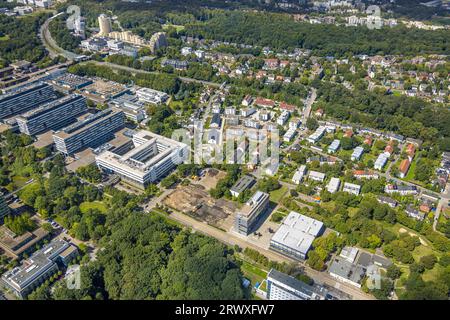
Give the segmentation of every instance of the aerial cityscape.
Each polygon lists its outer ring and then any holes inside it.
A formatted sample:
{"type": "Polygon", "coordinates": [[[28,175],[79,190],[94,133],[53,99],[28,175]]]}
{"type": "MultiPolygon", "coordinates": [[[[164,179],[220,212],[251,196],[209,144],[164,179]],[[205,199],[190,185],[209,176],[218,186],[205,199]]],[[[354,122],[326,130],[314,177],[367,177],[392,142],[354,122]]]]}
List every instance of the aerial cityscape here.
{"type": "MultiPolygon", "coordinates": [[[[450,0],[204,0],[0,0],[0,300],[235,300],[267,303],[279,300],[449,300],[450,283],[450,0]]],[[[189,309],[183,305],[173,313],[206,315],[217,310],[189,309]]]]}

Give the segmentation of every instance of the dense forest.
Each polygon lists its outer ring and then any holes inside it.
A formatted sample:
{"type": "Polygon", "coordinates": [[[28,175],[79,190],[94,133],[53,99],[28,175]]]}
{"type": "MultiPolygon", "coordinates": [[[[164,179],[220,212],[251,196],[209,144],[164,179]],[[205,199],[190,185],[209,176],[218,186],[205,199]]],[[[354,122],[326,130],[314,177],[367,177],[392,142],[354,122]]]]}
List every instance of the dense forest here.
{"type": "Polygon", "coordinates": [[[107,243],[105,249],[100,252],[96,261],[82,268],[82,287],[78,290],[69,290],[63,285],[57,287],[53,295],[54,299],[238,299],[246,298],[241,283],[241,273],[227,248],[216,240],[181,230],[177,227],[170,225],[161,217],[138,214],[133,214],[122,220],[112,228],[110,236],[104,238],[102,242],[107,243]]]}
{"type": "Polygon", "coordinates": [[[372,30],[362,27],[340,27],[332,25],[318,25],[306,23],[299,23],[285,15],[276,14],[232,11],[210,11],[206,10],[202,19],[205,20],[187,25],[186,31],[188,35],[217,40],[271,47],[277,50],[299,47],[313,50],[314,54],[325,55],[344,56],[350,54],[406,54],[410,55],[424,53],[450,54],[450,47],[448,31],[428,31],[417,29],[408,29],[404,27],[398,27],[386,29],[372,30]]]}
{"type": "Polygon", "coordinates": [[[430,141],[439,141],[442,150],[450,150],[450,111],[447,109],[436,107],[420,99],[401,96],[390,95],[379,92],[373,92],[365,90],[349,90],[340,85],[317,81],[315,84],[318,88],[318,95],[319,99],[317,107],[323,107],[327,115],[342,121],[348,121],[354,123],[359,123],[368,127],[396,132],[406,136],[430,141]]]}
{"type": "Polygon", "coordinates": [[[78,4],[82,9],[82,13],[87,19],[88,25],[95,25],[98,14],[107,11],[113,12],[121,23],[122,27],[129,29],[140,36],[149,37],[155,32],[161,30],[164,23],[186,25],[185,34],[205,38],[261,46],[268,46],[277,50],[288,49],[299,47],[314,50],[314,54],[341,56],[349,54],[406,54],[410,55],[424,53],[449,54],[450,49],[448,34],[445,30],[435,31],[429,31],[417,29],[411,29],[401,26],[386,29],[374,30],[363,27],[348,27],[329,25],[319,25],[297,22],[292,19],[290,15],[277,13],[270,13],[270,8],[262,6],[254,1],[190,1],[188,6],[185,1],[170,1],[170,5],[163,1],[157,1],[150,4],[142,2],[133,3],[111,0],[99,2],[95,1],[77,0],[71,4],[78,4]],[[261,12],[246,10],[233,10],[241,8],[263,8],[268,11],[261,12]]]}
{"type": "Polygon", "coordinates": [[[38,36],[39,28],[48,17],[47,13],[38,15],[33,15],[17,18],[0,15],[0,59],[7,63],[17,60],[24,59],[32,62],[36,62],[44,58],[46,54],[44,47],[42,46],[38,36]]]}

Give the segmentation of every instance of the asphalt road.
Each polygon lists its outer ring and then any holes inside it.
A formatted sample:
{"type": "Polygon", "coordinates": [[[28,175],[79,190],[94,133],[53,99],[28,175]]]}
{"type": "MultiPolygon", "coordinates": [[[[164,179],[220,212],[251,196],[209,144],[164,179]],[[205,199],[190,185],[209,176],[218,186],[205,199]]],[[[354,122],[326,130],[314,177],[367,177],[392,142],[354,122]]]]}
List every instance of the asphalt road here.
{"type": "MultiPolygon", "coordinates": [[[[129,67],[116,64],[108,62],[103,62],[91,60],[82,63],[80,64],[92,63],[96,65],[102,66],[106,66],[112,69],[119,70],[127,71],[132,73],[133,74],[161,74],[160,72],[154,71],[148,71],[136,69],[129,67]]],[[[200,83],[204,85],[220,88],[221,84],[213,82],[206,81],[185,77],[178,76],[178,77],[181,81],[189,83],[190,82],[200,83]]]]}
{"type": "Polygon", "coordinates": [[[63,12],[53,16],[46,20],[44,24],[40,27],[40,38],[44,46],[49,53],[49,57],[53,58],[59,55],[63,56],[69,60],[73,60],[79,55],[72,52],[67,51],[58,46],[52,37],[49,30],[49,23],[55,18],[63,13],[63,12]]]}

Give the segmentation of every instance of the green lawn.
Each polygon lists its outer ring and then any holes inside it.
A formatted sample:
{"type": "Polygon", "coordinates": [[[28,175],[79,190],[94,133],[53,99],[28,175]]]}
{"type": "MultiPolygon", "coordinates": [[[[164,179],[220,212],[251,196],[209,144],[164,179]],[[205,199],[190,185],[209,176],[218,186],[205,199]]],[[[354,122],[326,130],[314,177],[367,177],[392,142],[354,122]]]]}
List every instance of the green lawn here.
{"type": "Polygon", "coordinates": [[[12,190],[9,191],[12,191],[18,189],[24,186],[28,180],[29,181],[32,178],[28,177],[18,176],[13,176],[12,179],[12,190]]]}
{"type": "Polygon", "coordinates": [[[247,262],[243,261],[243,263],[241,267],[241,271],[243,272],[245,278],[247,278],[251,281],[251,285],[254,286],[257,282],[261,283],[263,280],[267,278],[267,272],[266,272],[259,268],[247,262]]]}
{"type": "Polygon", "coordinates": [[[5,35],[0,37],[0,41],[6,41],[10,39],[9,35],[5,35]]]}
{"type": "Polygon", "coordinates": [[[414,159],[410,166],[410,167],[406,176],[405,175],[405,180],[411,181],[414,180],[416,164],[417,164],[416,160],[414,159]]]}
{"type": "Polygon", "coordinates": [[[279,203],[279,202],[286,193],[287,193],[288,189],[286,186],[282,186],[280,189],[270,192],[270,201],[277,203],[279,203]]]}
{"type": "Polygon", "coordinates": [[[175,28],[177,32],[183,31],[186,28],[182,25],[166,24],[162,25],[163,26],[161,27],[165,30],[169,28],[169,27],[173,27],[175,28]]]}
{"type": "Polygon", "coordinates": [[[435,281],[443,271],[444,267],[443,267],[437,263],[436,263],[433,269],[429,270],[427,270],[423,273],[422,277],[424,281],[435,281]]]}
{"type": "Polygon", "coordinates": [[[81,203],[79,207],[81,212],[84,213],[88,212],[88,210],[92,209],[92,210],[96,209],[102,212],[102,213],[106,213],[107,209],[106,205],[102,202],[100,201],[96,201],[92,202],[85,202],[81,203]]]}
{"type": "Polygon", "coordinates": [[[412,254],[416,262],[419,262],[420,258],[427,255],[432,254],[436,254],[432,248],[428,246],[420,245],[413,250],[412,254]]]}

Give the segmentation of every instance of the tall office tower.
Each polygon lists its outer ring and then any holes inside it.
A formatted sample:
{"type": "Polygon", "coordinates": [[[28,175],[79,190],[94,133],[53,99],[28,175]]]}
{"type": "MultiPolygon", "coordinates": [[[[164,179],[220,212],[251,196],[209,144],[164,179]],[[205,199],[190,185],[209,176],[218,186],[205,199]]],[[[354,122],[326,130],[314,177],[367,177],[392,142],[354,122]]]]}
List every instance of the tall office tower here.
{"type": "Polygon", "coordinates": [[[9,206],[7,204],[3,195],[0,195],[0,222],[3,222],[4,217],[5,217],[9,214],[10,210],[9,206]]]}
{"type": "Polygon", "coordinates": [[[49,130],[55,130],[71,121],[75,120],[76,117],[87,110],[86,98],[77,94],[72,94],[45,104],[36,109],[32,110],[21,115],[16,118],[20,132],[28,135],[32,135],[49,130]]]}
{"type": "Polygon", "coordinates": [[[29,86],[26,86],[18,90],[4,95],[0,95],[0,119],[4,119],[21,113],[37,107],[42,104],[53,100],[57,98],[57,96],[52,86],[45,83],[36,83],[29,86]]]}
{"type": "Polygon", "coordinates": [[[257,191],[247,202],[240,210],[237,214],[235,220],[235,230],[239,233],[245,235],[249,235],[253,230],[265,212],[269,205],[269,194],[261,191],[257,191]]]}
{"type": "Polygon", "coordinates": [[[107,36],[112,30],[112,28],[111,19],[107,16],[104,14],[100,14],[102,15],[99,15],[98,19],[100,31],[99,30],[99,35],[103,36],[107,36]]]}
{"type": "Polygon", "coordinates": [[[125,122],[125,113],[115,108],[110,108],[91,115],[55,133],[53,137],[57,150],[66,154],[72,154],[78,151],[99,143],[108,141],[107,140],[112,136],[114,132],[124,126],[125,122]]]}

